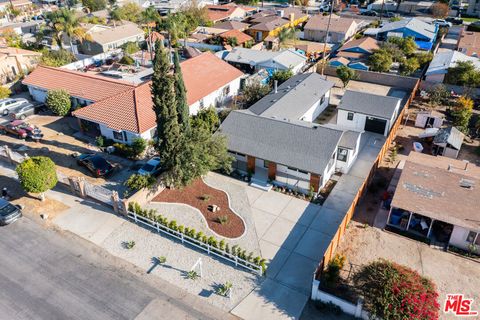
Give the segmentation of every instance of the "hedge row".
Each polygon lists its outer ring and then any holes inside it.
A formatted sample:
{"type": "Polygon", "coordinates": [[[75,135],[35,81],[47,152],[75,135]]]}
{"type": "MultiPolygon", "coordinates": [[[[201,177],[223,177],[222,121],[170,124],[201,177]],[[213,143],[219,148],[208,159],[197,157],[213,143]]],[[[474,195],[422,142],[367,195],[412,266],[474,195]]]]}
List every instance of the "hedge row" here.
{"type": "MultiPolygon", "coordinates": [[[[261,267],[262,269],[262,273],[265,274],[266,270],[266,260],[259,256],[253,257],[253,252],[247,253],[248,252],[237,245],[231,246],[226,242],[223,239],[219,241],[213,236],[208,237],[201,231],[197,231],[193,228],[186,227],[182,225],[177,225],[176,220],[169,220],[160,214],[159,215],[155,209],[146,210],[148,209],[142,209],[138,203],[134,202],[130,202],[128,206],[128,210],[138,215],[159,223],[162,225],[187,236],[219,250],[212,249],[216,252],[224,255],[228,254],[232,255],[261,267]]],[[[237,263],[244,264],[241,260],[237,263]]]]}

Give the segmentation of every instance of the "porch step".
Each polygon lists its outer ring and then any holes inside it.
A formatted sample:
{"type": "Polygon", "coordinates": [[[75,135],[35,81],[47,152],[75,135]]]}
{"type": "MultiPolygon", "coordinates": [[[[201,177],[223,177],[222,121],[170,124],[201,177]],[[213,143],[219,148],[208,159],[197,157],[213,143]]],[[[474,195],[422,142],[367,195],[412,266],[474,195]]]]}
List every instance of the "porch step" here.
{"type": "Polygon", "coordinates": [[[250,186],[267,192],[271,190],[273,186],[273,185],[263,181],[252,178],[250,184],[249,184],[250,186]]]}

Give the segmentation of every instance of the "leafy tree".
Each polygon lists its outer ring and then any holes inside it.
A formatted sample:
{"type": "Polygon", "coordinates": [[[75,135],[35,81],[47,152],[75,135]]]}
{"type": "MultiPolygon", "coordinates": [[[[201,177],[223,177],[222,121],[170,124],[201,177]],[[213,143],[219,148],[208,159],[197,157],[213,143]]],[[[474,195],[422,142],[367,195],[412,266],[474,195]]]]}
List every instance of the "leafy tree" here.
{"type": "Polygon", "coordinates": [[[226,43],[232,47],[236,47],[238,44],[238,39],[235,37],[229,37],[226,39],[226,43]]]}
{"type": "Polygon", "coordinates": [[[458,129],[464,133],[468,133],[470,119],[472,115],[473,107],[474,103],[472,99],[462,96],[457,101],[452,113],[454,119],[453,123],[458,129]]]}
{"type": "Polygon", "coordinates": [[[458,61],[454,67],[448,69],[448,72],[445,78],[445,81],[450,84],[459,85],[468,87],[472,88],[476,87],[480,85],[480,71],[478,71],[472,61],[458,61]]]}
{"type": "Polygon", "coordinates": [[[142,11],[141,7],[137,4],[133,2],[128,2],[128,3],[121,7],[120,6],[121,14],[124,20],[125,20],[136,23],[140,22],[142,18],[142,11]]]}
{"type": "Polygon", "coordinates": [[[389,53],[384,50],[379,49],[375,52],[369,57],[368,62],[370,67],[372,71],[384,72],[388,72],[390,69],[393,62],[392,57],[389,53]]]}
{"type": "Polygon", "coordinates": [[[279,32],[278,37],[280,43],[283,44],[290,40],[295,40],[297,37],[295,28],[291,27],[292,28],[284,28],[279,32]]]}
{"type": "Polygon", "coordinates": [[[206,129],[209,133],[214,133],[219,126],[220,125],[220,121],[218,115],[214,107],[208,107],[210,108],[203,109],[198,112],[198,114],[193,117],[192,118],[191,122],[193,127],[206,129]]]}
{"type": "Polygon", "coordinates": [[[417,58],[415,57],[410,57],[412,58],[408,58],[401,63],[400,68],[400,74],[403,75],[410,75],[420,68],[420,65],[417,58]]]}
{"type": "Polygon", "coordinates": [[[448,98],[450,94],[446,88],[443,84],[438,84],[433,86],[428,90],[429,100],[429,104],[433,107],[438,105],[444,102],[444,100],[448,98]]]}
{"type": "Polygon", "coordinates": [[[448,15],[449,9],[449,7],[447,3],[436,2],[438,3],[434,3],[431,7],[431,11],[434,18],[444,18],[448,15]]]}
{"type": "Polygon", "coordinates": [[[176,110],[178,118],[178,121],[181,127],[182,132],[189,131],[190,125],[189,106],[187,100],[186,90],[181,69],[179,56],[177,50],[174,53],[174,69],[175,81],[176,103],[176,110]]]}
{"type": "Polygon", "coordinates": [[[270,78],[270,84],[273,85],[275,80],[278,81],[278,85],[282,84],[284,82],[293,76],[293,73],[291,69],[286,69],[288,70],[276,70],[272,75],[270,78]]]}
{"type": "Polygon", "coordinates": [[[153,186],[156,181],[157,180],[153,177],[149,175],[132,174],[124,183],[125,187],[126,185],[130,191],[140,190],[146,188],[153,186]]]}
{"type": "Polygon", "coordinates": [[[160,42],[157,42],[155,50],[155,58],[153,62],[154,68],[154,73],[152,77],[152,83],[151,88],[155,114],[156,114],[157,132],[157,141],[155,147],[160,156],[162,164],[166,170],[171,170],[177,167],[179,150],[181,141],[180,136],[180,127],[178,121],[178,116],[176,110],[176,102],[174,90],[174,76],[170,71],[170,67],[169,58],[170,52],[164,48],[160,42]]]}
{"type": "Polygon", "coordinates": [[[351,80],[355,80],[358,79],[358,74],[355,70],[350,68],[346,66],[341,66],[336,69],[336,73],[338,77],[342,82],[344,87],[346,87],[351,80]]]}
{"type": "Polygon", "coordinates": [[[127,55],[125,55],[120,59],[119,63],[127,65],[134,65],[135,62],[133,58],[127,55]]]}
{"type": "Polygon", "coordinates": [[[71,52],[64,49],[56,50],[52,50],[44,49],[40,52],[42,52],[42,56],[40,60],[40,64],[43,65],[56,67],[60,67],[70,63],[76,60],[74,54],[71,52]]]}
{"type": "Polygon", "coordinates": [[[50,158],[41,156],[31,157],[26,159],[16,167],[16,171],[23,189],[27,192],[34,193],[40,193],[41,200],[44,200],[44,192],[45,192],[53,188],[57,182],[57,176],[54,162],[50,158]]]}
{"type": "Polygon", "coordinates": [[[430,280],[420,275],[415,271],[406,267],[384,260],[378,260],[366,265],[354,276],[353,280],[355,287],[361,290],[365,300],[364,305],[373,318],[379,318],[387,320],[402,319],[435,320],[439,318],[439,310],[438,295],[434,283],[430,280]]]}
{"type": "Polygon", "coordinates": [[[200,26],[211,26],[212,24],[208,17],[207,10],[205,7],[201,7],[197,6],[195,2],[191,2],[189,6],[187,6],[178,12],[169,14],[166,19],[161,20],[159,24],[159,30],[166,30],[170,35],[171,39],[174,43],[178,40],[185,37],[197,27],[200,26]]]}
{"type": "Polygon", "coordinates": [[[124,51],[126,54],[130,55],[135,53],[139,51],[140,49],[137,43],[135,42],[128,42],[124,44],[121,47],[124,51]]]}
{"type": "Polygon", "coordinates": [[[140,137],[138,137],[133,139],[131,146],[134,156],[137,157],[141,155],[146,150],[147,146],[147,141],[144,139],[140,137]]]}
{"type": "Polygon", "coordinates": [[[90,12],[93,12],[105,9],[107,4],[105,0],[82,0],[82,5],[90,10],[90,12]]]}
{"type": "Polygon", "coordinates": [[[67,115],[70,110],[71,106],[71,102],[69,93],[65,90],[61,89],[56,90],[48,90],[45,103],[47,107],[55,114],[60,115],[58,116],[63,116],[67,115]]]}
{"type": "Polygon", "coordinates": [[[114,26],[115,27],[116,27],[116,23],[121,21],[122,20],[126,20],[126,17],[124,12],[121,8],[117,7],[109,11],[109,17],[112,22],[113,22],[114,26]]]}
{"type": "Polygon", "coordinates": [[[265,96],[269,93],[271,89],[270,86],[262,84],[261,82],[257,81],[253,81],[250,83],[245,85],[244,89],[243,90],[243,95],[245,106],[246,107],[248,107],[252,105],[265,96]]]}
{"type": "Polygon", "coordinates": [[[401,62],[405,60],[405,54],[397,44],[392,42],[384,42],[381,46],[382,51],[390,55],[394,63],[395,62],[401,62]]]}
{"type": "Polygon", "coordinates": [[[415,54],[415,56],[417,59],[421,67],[425,66],[428,63],[433,59],[433,53],[429,51],[430,52],[423,52],[415,54]]]}
{"type": "Polygon", "coordinates": [[[54,40],[61,48],[63,44],[62,39],[65,34],[70,42],[70,47],[73,48],[73,43],[72,39],[74,38],[81,42],[85,40],[92,40],[91,35],[86,33],[86,30],[80,26],[80,20],[76,15],[74,10],[71,10],[66,8],[62,8],[62,9],[49,13],[47,17],[50,21],[49,25],[51,28],[54,35],[54,40]]]}
{"type": "Polygon", "coordinates": [[[4,99],[9,97],[11,93],[11,90],[9,88],[2,86],[0,86],[0,99],[4,99]]]}
{"type": "Polygon", "coordinates": [[[391,43],[397,45],[404,54],[404,55],[409,56],[413,55],[417,49],[417,45],[412,37],[401,38],[399,37],[392,37],[388,39],[388,43],[391,43]]]}

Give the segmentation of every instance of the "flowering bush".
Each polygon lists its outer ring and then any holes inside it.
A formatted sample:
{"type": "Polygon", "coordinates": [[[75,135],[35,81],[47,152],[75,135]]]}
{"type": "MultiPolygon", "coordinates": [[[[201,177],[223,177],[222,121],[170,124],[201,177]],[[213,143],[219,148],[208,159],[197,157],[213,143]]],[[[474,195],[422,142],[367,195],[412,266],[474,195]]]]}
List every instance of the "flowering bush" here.
{"type": "Polygon", "coordinates": [[[356,287],[360,289],[364,297],[366,309],[370,312],[372,317],[377,317],[387,320],[392,319],[433,320],[439,318],[439,310],[438,295],[434,283],[430,280],[420,275],[415,271],[406,267],[384,260],[378,260],[363,267],[354,277],[354,283],[356,287]]]}

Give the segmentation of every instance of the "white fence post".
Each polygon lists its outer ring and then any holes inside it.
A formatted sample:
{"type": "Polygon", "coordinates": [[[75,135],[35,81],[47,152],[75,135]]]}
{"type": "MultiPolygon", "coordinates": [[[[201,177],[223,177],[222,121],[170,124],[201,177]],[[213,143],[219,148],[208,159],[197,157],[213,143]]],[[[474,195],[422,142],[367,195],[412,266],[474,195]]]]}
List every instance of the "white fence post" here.
{"type": "Polygon", "coordinates": [[[133,211],[135,223],[139,222],[137,220],[137,216],[135,211],[133,211]]]}
{"type": "Polygon", "coordinates": [[[207,244],[207,252],[209,256],[210,254],[210,246],[211,245],[207,244]]]}
{"type": "Polygon", "coordinates": [[[180,233],[181,237],[181,241],[183,245],[184,242],[184,234],[182,233],[180,233]]]}
{"type": "Polygon", "coordinates": [[[238,266],[238,259],[237,261],[238,257],[236,255],[235,258],[235,266],[238,266]]]}

